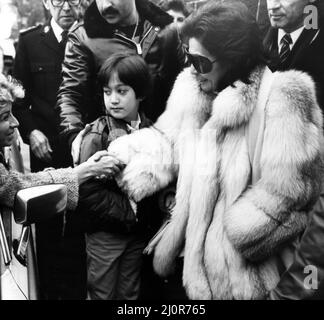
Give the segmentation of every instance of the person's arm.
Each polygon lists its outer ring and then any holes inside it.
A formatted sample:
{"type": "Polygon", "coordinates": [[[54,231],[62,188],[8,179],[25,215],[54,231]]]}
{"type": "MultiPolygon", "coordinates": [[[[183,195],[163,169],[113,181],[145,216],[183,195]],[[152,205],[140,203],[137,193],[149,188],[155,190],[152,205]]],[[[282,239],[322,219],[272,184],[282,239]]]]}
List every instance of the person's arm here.
{"type": "Polygon", "coordinates": [[[320,190],[321,169],[320,142],[322,135],[322,115],[315,98],[315,90],[313,82],[307,75],[294,71],[290,71],[276,76],[266,109],[266,118],[263,147],[260,161],[261,173],[261,178],[256,184],[249,187],[233,204],[225,214],[225,227],[229,238],[234,246],[246,259],[254,261],[261,261],[274,253],[283,244],[297,237],[305,227],[307,223],[307,217],[306,212],[310,210],[318,198],[320,190]]]}
{"type": "Polygon", "coordinates": [[[61,136],[68,141],[71,146],[74,139],[84,126],[83,118],[86,99],[89,99],[90,86],[94,85],[93,63],[91,59],[91,53],[82,43],[82,33],[77,33],[80,30],[78,29],[69,34],[65,52],[65,56],[62,67],[62,73],[63,79],[58,92],[57,108],[60,115],[60,120],[61,136]]]}
{"type": "Polygon", "coordinates": [[[25,188],[47,184],[60,183],[65,184],[67,187],[68,208],[72,210],[76,208],[79,196],[78,191],[80,183],[81,184],[93,177],[110,174],[115,174],[120,171],[121,165],[117,159],[113,159],[106,151],[100,151],[96,153],[85,162],[74,168],[55,169],[47,170],[35,173],[22,174],[15,171],[8,171],[0,162],[0,203],[9,207],[13,206],[15,196],[18,191],[25,188]]]}
{"type": "Polygon", "coordinates": [[[114,156],[126,165],[125,169],[121,172],[120,176],[117,176],[117,181],[122,190],[128,194],[130,198],[138,202],[144,198],[151,195],[165,187],[176,177],[177,171],[177,167],[175,162],[173,146],[170,140],[161,132],[153,127],[149,127],[138,131],[126,136],[123,136],[113,141],[108,148],[108,152],[114,156]]]}
{"type": "Polygon", "coordinates": [[[57,183],[61,183],[67,185],[68,195],[68,208],[73,209],[75,208],[78,200],[78,176],[76,172],[71,168],[44,171],[36,173],[24,174],[14,171],[9,171],[0,163],[0,203],[6,206],[11,207],[13,206],[15,196],[18,191],[25,188],[42,185],[57,183]]]}
{"type": "Polygon", "coordinates": [[[186,57],[183,45],[180,39],[179,33],[177,28],[173,25],[169,25],[164,29],[165,36],[164,34],[165,39],[163,45],[163,51],[165,55],[162,63],[164,64],[164,80],[170,81],[169,88],[169,92],[170,92],[173,84],[177,76],[183,69],[185,67],[186,57]]]}

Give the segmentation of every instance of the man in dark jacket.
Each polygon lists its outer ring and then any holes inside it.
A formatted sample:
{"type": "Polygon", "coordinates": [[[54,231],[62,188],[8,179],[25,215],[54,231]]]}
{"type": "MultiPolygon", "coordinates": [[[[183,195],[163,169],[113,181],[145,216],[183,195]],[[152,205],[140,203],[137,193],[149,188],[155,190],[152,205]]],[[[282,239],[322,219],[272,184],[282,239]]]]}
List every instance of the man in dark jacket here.
{"type": "MultiPolygon", "coordinates": [[[[79,23],[69,34],[63,67],[63,79],[59,92],[57,105],[60,113],[62,137],[71,144],[79,132],[83,129],[85,124],[91,122],[104,112],[102,96],[95,79],[98,71],[103,62],[113,53],[122,51],[135,52],[143,57],[148,64],[153,78],[153,92],[147,104],[150,108],[144,106],[143,111],[153,122],[163,112],[167,98],[177,75],[184,65],[185,58],[176,28],[168,26],[173,21],[172,17],[147,0],[95,0],[86,11],[83,23],[79,23]]],[[[72,145],[72,154],[75,149],[79,152],[80,142],[72,145]]]]}
{"type": "MultiPolygon", "coordinates": [[[[270,67],[274,70],[283,70],[296,69],[306,72],[315,79],[317,87],[317,95],[321,106],[324,111],[324,65],[323,61],[324,51],[324,44],[323,31],[321,27],[322,21],[323,7],[320,1],[308,0],[293,0],[289,1],[275,0],[267,0],[268,9],[270,20],[272,26],[265,39],[265,46],[272,56],[270,67]],[[311,5],[310,10],[305,10],[307,5],[311,5]],[[313,17],[307,15],[305,11],[313,15],[313,17]],[[313,22],[313,26],[307,24],[313,22]],[[319,20],[315,20],[318,16],[319,20]]],[[[269,299],[287,299],[291,300],[324,298],[324,199],[324,188],[322,188],[321,197],[310,214],[310,221],[303,235],[295,253],[294,260],[290,267],[283,273],[280,281],[276,288],[270,292],[269,299]]]]}
{"type": "MultiPolygon", "coordinates": [[[[58,89],[61,82],[61,69],[66,41],[66,34],[70,28],[76,21],[80,0],[43,0],[44,5],[53,18],[44,25],[40,25],[21,32],[19,38],[14,67],[14,77],[21,81],[25,90],[25,97],[13,105],[13,111],[20,123],[19,130],[23,139],[30,147],[30,157],[31,171],[36,172],[48,167],[60,168],[72,165],[72,160],[68,146],[64,146],[58,139],[59,118],[55,111],[58,89]]],[[[68,214],[64,237],[62,237],[63,217],[56,217],[48,221],[41,222],[36,225],[36,237],[38,266],[40,278],[41,299],[79,299],[84,298],[86,293],[85,286],[86,275],[85,254],[85,247],[83,234],[77,230],[74,223],[68,214]]]]}
{"type": "Polygon", "coordinates": [[[289,1],[275,0],[267,0],[268,10],[271,26],[265,38],[264,43],[266,49],[270,55],[271,59],[270,67],[273,71],[278,70],[287,70],[294,69],[303,71],[309,74],[316,81],[318,100],[323,111],[324,109],[324,65],[323,61],[324,49],[324,32],[321,27],[323,15],[323,1],[315,0],[293,0],[289,1]],[[286,51],[283,50],[287,47],[286,51]]]}

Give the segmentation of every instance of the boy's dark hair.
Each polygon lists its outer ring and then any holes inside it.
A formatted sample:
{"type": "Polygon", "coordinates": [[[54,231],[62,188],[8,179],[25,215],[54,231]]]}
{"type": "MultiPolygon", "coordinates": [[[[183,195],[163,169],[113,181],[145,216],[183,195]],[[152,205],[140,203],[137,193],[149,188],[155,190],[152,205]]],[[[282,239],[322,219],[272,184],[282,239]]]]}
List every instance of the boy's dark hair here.
{"type": "Polygon", "coordinates": [[[171,1],[167,1],[162,4],[161,7],[164,11],[167,11],[172,10],[178,12],[182,12],[186,18],[187,17],[188,17],[190,13],[184,1],[182,0],[169,0],[171,1]]]}
{"type": "Polygon", "coordinates": [[[232,85],[237,79],[249,84],[249,76],[251,72],[255,67],[266,63],[260,30],[254,18],[250,13],[246,5],[238,1],[233,1],[229,0],[224,2],[216,1],[208,2],[187,18],[182,28],[181,33],[183,40],[185,41],[191,38],[196,38],[211,55],[215,56],[219,63],[225,68],[226,72],[220,84],[220,89],[224,89],[227,85],[232,85]]]}
{"type": "Polygon", "coordinates": [[[117,74],[121,82],[131,87],[134,91],[136,95],[136,98],[144,98],[149,95],[151,90],[152,82],[149,69],[146,63],[142,57],[138,55],[131,53],[124,52],[126,53],[116,53],[112,55],[104,62],[99,71],[98,75],[98,79],[99,83],[103,86],[107,85],[113,73],[117,74]]]}

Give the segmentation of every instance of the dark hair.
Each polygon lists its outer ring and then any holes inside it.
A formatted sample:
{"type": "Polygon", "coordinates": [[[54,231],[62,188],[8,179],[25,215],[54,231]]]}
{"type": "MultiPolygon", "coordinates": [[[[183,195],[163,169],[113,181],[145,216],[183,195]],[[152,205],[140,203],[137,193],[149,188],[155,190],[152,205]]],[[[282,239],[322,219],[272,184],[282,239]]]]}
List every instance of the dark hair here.
{"type": "Polygon", "coordinates": [[[99,71],[98,75],[98,79],[99,83],[103,86],[107,85],[109,81],[112,74],[116,72],[121,82],[131,87],[134,91],[136,95],[136,98],[144,98],[149,95],[151,90],[152,82],[148,66],[142,57],[138,55],[131,53],[124,52],[126,53],[116,53],[112,55],[104,62],[99,71]]]}
{"type": "Polygon", "coordinates": [[[167,11],[172,10],[178,12],[182,12],[186,18],[187,17],[188,17],[190,13],[186,5],[183,0],[169,0],[171,1],[167,1],[162,4],[161,7],[164,11],[167,11]]]}
{"type": "Polygon", "coordinates": [[[224,2],[216,2],[212,1],[207,3],[201,7],[186,20],[181,32],[184,42],[190,38],[196,38],[211,55],[215,56],[219,63],[225,67],[226,72],[220,83],[220,89],[224,89],[226,86],[231,85],[237,80],[241,80],[246,83],[249,83],[249,76],[251,72],[255,67],[266,63],[260,30],[254,18],[250,13],[246,5],[238,1],[228,0],[224,2]]]}

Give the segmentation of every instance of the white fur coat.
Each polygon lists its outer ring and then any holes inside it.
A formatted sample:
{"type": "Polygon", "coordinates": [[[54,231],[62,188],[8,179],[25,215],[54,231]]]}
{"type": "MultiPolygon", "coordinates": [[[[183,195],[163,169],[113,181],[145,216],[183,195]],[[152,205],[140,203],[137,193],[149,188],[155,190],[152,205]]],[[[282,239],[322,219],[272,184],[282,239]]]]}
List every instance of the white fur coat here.
{"type": "Polygon", "coordinates": [[[260,161],[261,179],[251,186],[251,166],[245,129],[255,108],[264,68],[258,68],[251,75],[249,85],[237,80],[234,87],[227,87],[213,100],[201,92],[195,79],[188,67],[178,76],[164,112],[153,126],[118,139],[108,149],[127,164],[119,182],[132,198],[138,201],[168,185],[171,181],[177,178],[176,204],[172,214],[172,220],[155,250],[154,267],[158,274],[165,276],[171,272],[175,259],[184,246],[183,284],[190,299],[258,299],[275,286],[279,279],[277,258],[305,227],[307,220],[307,213],[318,197],[320,181],[320,164],[319,143],[322,132],[322,114],[316,102],[314,84],[309,76],[297,71],[275,73],[265,111],[265,132],[260,161]]]}

